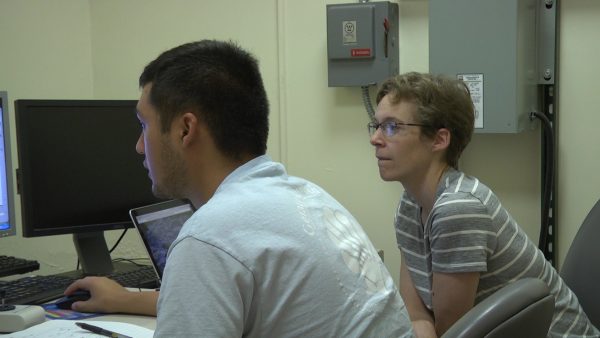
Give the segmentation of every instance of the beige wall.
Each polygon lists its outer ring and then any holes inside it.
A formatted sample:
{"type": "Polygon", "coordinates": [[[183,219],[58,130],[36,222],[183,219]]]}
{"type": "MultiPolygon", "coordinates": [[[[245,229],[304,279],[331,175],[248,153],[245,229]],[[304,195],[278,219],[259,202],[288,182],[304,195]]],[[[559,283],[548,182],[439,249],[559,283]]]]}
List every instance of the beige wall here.
{"type": "MultiPolygon", "coordinates": [[[[34,0],[21,1],[17,0],[0,0],[0,89],[8,91],[12,136],[12,157],[15,164],[17,159],[14,136],[14,114],[12,100],[19,98],[45,98],[50,99],[67,98],[93,98],[92,56],[91,51],[89,3],[85,1],[61,0],[56,1],[34,0]]],[[[40,273],[45,274],[75,269],[74,247],[69,237],[61,236],[24,239],[20,237],[20,231],[18,227],[18,236],[0,239],[0,254],[19,256],[39,260],[42,267],[40,273]]],[[[20,204],[17,199],[16,204],[18,217],[20,204]]]]}
{"type": "Polygon", "coordinates": [[[583,220],[596,201],[600,198],[600,124],[600,111],[598,79],[600,75],[600,45],[598,41],[598,32],[600,32],[600,1],[592,0],[562,0],[560,37],[561,45],[559,52],[560,66],[558,131],[558,154],[559,160],[558,169],[559,175],[558,190],[559,215],[558,219],[560,226],[558,233],[560,256],[564,258],[565,251],[571,242],[583,220]]]}
{"type": "MultiPolygon", "coordinates": [[[[386,264],[397,280],[399,258],[392,226],[393,213],[402,189],[400,185],[381,183],[366,131],[367,118],[358,88],[327,88],[325,4],[348,1],[303,0],[218,1],[100,0],[0,0],[0,89],[8,91],[11,101],[18,98],[89,98],[114,99],[138,97],[137,78],[144,65],[160,52],[183,42],[205,38],[233,39],[256,54],[260,61],[271,105],[271,135],[269,141],[269,154],[286,164],[291,174],[305,177],[321,185],[348,208],[365,228],[377,248],[385,250],[386,264]]],[[[600,142],[600,134],[594,131],[600,123],[599,107],[594,102],[593,81],[600,72],[600,66],[595,62],[600,50],[592,35],[600,29],[600,2],[592,0],[563,0],[561,15],[559,153],[558,219],[560,254],[562,258],[584,216],[598,197],[596,190],[600,185],[594,175],[600,168],[600,160],[592,153],[600,142]]],[[[476,135],[461,162],[462,169],[478,177],[495,190],[518,221],[536,242],[540,216],[540,136],[538,130],[517,135],[476,135]]],[[[428,71],[428,2],[424,0],[400,0],[400,71],[428,71]]],[[[42,263],[41,274],[72,270],[77,260],[69,236],[23,238],[19,236],[0,240],[0,254],[9,254],[36,259],[42,263]]],[[[114,256],[137,257],[145,255],[136,238],[130,232],[114,256]]],[[[121,231],[113,231],[107,236],[112,244],[121,231]]]]}

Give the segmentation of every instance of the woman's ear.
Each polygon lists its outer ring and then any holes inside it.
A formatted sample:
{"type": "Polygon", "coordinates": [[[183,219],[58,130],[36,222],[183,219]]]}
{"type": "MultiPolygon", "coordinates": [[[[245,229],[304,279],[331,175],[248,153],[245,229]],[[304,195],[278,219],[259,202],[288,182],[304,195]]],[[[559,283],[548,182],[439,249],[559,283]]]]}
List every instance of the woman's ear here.
{"type": "Polygon", "coordinates": [[[438,129],[435,136],[434,137],[432,145],[432,149],[435,151],[445,150],[449,147],[451,139],[451,134],[449,130],[445,128],[441,128],[439,129],[438,129]]]}

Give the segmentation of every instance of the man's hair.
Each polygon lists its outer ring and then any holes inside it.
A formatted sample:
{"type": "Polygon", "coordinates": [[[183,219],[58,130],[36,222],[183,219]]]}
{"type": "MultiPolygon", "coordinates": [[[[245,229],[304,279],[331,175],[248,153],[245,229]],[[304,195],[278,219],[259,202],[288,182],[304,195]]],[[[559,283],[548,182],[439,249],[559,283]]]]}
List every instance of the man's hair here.
{"type": "Polygon", "coordinates": [[[198,118],[206,123],[218,149],[228,156],[238,159],[245,154],[258,156],[266,153],[269,125],[268,118],[269,110],[268,101],[256,58],[232,42],[209,40],[202,41],[187,43],[164,52],[145,67],[139,79],[139,86],[143,87],[148,84],[152,85],[149,97],[151,104],[158,110],[162,133],[168,132],[174,118],[188,111],[194,112],[198,118]]]}
{"type": "Polygon", "coordinates": [[[450,144],[446,153],[446,161],[451,167],[458,168],[458,160],[462,152],[470,142],[474,127],[474,106],[467,86],[462,81],[443,76],[412,72],[396,76],[385,81],[378,91],[376,100],[378,104],[387,94],[391,104],[398,104],[403,101],[414,103],[417,109],[415,118],[417,122],[426,126],[420,128],[424,136],[433,138],[438,130],[442,128],[447,128],[451,132],[450,144]]]}

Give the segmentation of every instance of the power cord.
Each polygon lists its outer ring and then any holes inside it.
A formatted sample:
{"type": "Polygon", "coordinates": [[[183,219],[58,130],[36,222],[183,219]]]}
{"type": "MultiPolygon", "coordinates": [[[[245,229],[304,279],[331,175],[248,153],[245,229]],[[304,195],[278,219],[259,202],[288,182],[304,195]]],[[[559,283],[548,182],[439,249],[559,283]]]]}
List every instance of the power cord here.
{"type": "Polygon", "coordinates": [[[374,121],[374,118],[375,112],[371,102],[369,90],[369,86],[361,86],[363,103],[367,112],[369,117],[369,121],[374,121]]]}
{"type": "Polygon", "coordinates": [[[118,239],[113,246],[109,251],[109,253],[112,253],[116,248],[123,238],[126,233],[127,233],[128,229],[129,228],[125,228],[124,230],[118,239]]]}
{"type": "MultiPolygon", "coordinates": [[[[545,167],[544,188],[542,218],[542,228],[541,226],[538,246],[544,253],[547,258],[549,256],[548,245],[548,227],[550,220],[550,208],[552,196],[552,188],[554,180],[554,160],[555,156],[554,133],[552,123],[546,115],[546,114],[538,112],[531,112],[529,117],[532,121],[536,118],[541,120],[544,128],[544,139],[546,147],[545,160],[545,167]]],[[[555,229],[553,229],[553,233],[555,233],[555,229]]]]}

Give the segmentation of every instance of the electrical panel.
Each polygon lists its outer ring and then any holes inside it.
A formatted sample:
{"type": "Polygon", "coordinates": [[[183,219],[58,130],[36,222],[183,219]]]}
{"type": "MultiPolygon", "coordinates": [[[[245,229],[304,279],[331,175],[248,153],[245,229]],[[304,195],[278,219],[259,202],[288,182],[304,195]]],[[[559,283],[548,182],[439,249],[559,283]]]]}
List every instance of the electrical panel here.
{"type": "Polygon", "coordinates": [[[516,133],[533,127],[528,114],[533,111],[539,111],[539,92],[536,59],[536,0],[429,0],[429,68],[432,73],[449,75],[464,80],[470,89],[476,111],[475,132],[492,133],[516,133]]]}
{"type": "Polygon", "coordinates": [[[399,73],[398,24],[398,4],[389,2],[370,2],[327,5],[327,43],[328,65],[328,87],[361,86],[373,85],[399,73]]]}

